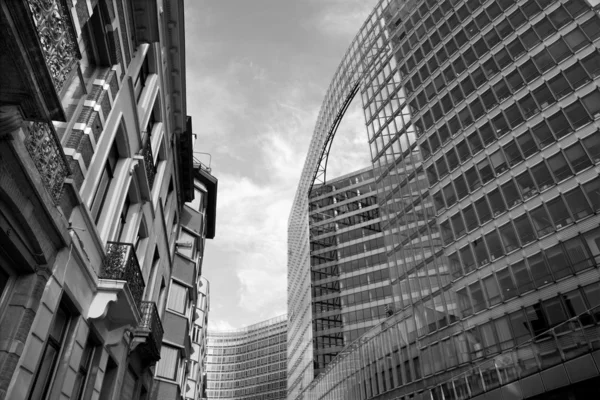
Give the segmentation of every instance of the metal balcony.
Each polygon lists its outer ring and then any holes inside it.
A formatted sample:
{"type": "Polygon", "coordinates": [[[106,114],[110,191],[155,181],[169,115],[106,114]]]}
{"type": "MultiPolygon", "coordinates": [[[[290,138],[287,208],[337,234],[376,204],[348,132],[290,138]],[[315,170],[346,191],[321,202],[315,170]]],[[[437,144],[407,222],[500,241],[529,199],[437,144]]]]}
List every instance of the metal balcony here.
{"type": "Polygon", "coordinates": [[[134,348],[139,353],[141,358],[144,363],[153,364],[160,360],[160,355],[164,331],[157,307],[155,302],[143,301],[141,304],[141,321],[134,333],[134,348]]]}
{"type": "Polygon", "coordinates": [[[99,274],[99,278],[104,279],[117,280],[126,281],[138,311],[141,315],[141,304],[145,286],[143,278],[135,251],[134,247],[131,243],[107,242],[107,254],[99,274]]]}

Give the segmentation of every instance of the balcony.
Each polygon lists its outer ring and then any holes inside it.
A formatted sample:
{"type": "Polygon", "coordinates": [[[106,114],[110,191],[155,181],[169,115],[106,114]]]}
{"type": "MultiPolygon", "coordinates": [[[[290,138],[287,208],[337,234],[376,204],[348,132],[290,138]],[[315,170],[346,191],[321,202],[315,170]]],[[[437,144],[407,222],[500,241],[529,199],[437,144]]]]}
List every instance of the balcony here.
{"type": "Polygon", "coordinates": [[[154,162],[154,158],[152,150],[151,140],[149,136],[144,147],[143,152],[144,163],[147,177],[150,191],[152,189],[156,174],[156,167],[154,162]]]}
{"type": "Polygon", "coordinates": [[[160,359],[160,354],[164,332],[156,304],[153,302],[143,301],[141,304],[141,321],[134,333],[133,349],[138,352],[144,364],[153,365],[160,359]]]}
{"type": "MultiPolygon", "coordinates": [[[[140,322],[142,313],[142,298],[145,286],[143,278],[133,245],[129,243],[107,242],[106,256],[98,274],[99,281],[97,291],[95,295],[88,314],[88,318],[98,320],[97,325],[102,327],[108,331],[120,331],[130,325],[138,326],[140,322]]],[[[119,333],[115,333],[115,340],[118,340],[119,333]]]]}

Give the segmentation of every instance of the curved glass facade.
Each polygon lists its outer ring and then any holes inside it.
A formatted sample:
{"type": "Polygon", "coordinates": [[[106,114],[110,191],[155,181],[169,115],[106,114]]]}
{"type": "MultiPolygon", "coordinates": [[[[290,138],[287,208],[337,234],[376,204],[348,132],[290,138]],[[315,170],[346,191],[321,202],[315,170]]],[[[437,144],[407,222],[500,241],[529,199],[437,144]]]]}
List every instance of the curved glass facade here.
{"type": "Polygon", "coordinates": [[[248,327],[230,331],[208,331],[207,364],[207,387],[206,396],[211,399],[276,400],[286,398],[286,353],[287,323],[286,316],[283,315],[248,327]]]}
{"type": "Polygon", "coordinates": [[[410,1],[383,0],[378,4],[357,35],[334,77],[320,114],[290,218],[288,394],[290,399],[402,398],[465,399],[488,393],[509,393],[521,399],[598,375],[599,322],[600,200],[600,78],[600,18],[584,0],[410,1]],[[325,178],[326,150],[347,103],[358,91],[362,100],[378,190],[379,208],[396,314],[345,348],[312,383],[313,365],[310,299],[308,201],[312,187],[325,178]]]}

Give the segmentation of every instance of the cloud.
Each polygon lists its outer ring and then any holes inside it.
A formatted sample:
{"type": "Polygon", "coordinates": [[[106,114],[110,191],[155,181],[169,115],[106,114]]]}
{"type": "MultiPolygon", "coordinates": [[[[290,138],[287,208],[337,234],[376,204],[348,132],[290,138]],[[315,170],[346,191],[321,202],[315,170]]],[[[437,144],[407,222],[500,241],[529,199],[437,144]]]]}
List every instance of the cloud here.
{"type": "Polygon", "coordinates": [[[210,312],[209,314],[209,318],[208,327],[209,331],[222,331],[233,330],[237,328],[227,321],[220,319],[211,319],[210,316],[210,312]]]}
{"type": "Polygon", "coordinates": [[[353,37],[358,31],[378,1],[373,0],[369,1],[361,0],[330,0],[326,1],[320,0],[313,0],[322,3],[322,8],[311,22],[311,24],[324,34],[348,37],[353,37]]]}

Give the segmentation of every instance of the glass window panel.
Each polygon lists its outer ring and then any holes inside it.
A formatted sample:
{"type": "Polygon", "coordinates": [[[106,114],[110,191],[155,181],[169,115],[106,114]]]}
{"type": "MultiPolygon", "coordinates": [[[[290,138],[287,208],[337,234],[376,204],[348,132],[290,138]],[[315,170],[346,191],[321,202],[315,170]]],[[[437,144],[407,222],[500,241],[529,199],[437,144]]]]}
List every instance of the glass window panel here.
{"type": "Polygon", "coordinates": [[[548,119],[549,124],[556,137],[560,139],[573,131],[566,117],[562,111],[559,111],[548,119]]]}
{"type": "Polygon", "coordinates": [[[521,202],[520,195],[515,184],[513,180],[509,180],[501,186],[502,193],[504,197],[509,208],[511,208],[515,206],[521,202]]]}
{"type": "Polygon", "coordinates": [[[555,140],[550,129],[545,120],[544,120],[531,129],[531,131],[538,144],[541,149],[555,142],[555,140]]]}
{"type": "MultiPolygon", "coordinates": [[[[446,143],[450,138],[451,137],[448,126],[447,125],[443,125],[439,127],[438,132],[439,135],[441,140],[441,143],[446,143]]],[[[452,123],[452,120],[449,122],[452,123]]]]}
{"type": "Polygon", "coordinates": [[[505,268],[496,272],[496,274],[502,295],[505,301],[513,298],[517,296],[518,294],[516,286],[511,274],[508,268],[505,268]]]}
{"type": "Polygon", "coordinates": [[[456,291],[458,299],[460,310],[464,317],[472,314],[472,308],[470,299],[465,287],[461,289],[456,291]]]}
{"type": "Polygon", "coordinates": [[[564,247],[571,264],[571,265],[575,272],[579,272],[595,265],[592,256],[589,252],[581,237],[576,237],[571,239],[564,243],[564,247]]]}
{"type": "Polygon", "coordinates": [[[466,173],[466,179],[469,186],[470,191],[472,192],[481,186],[481,182],[478,175],[476,170],[475,167],[471,167],[466,173]]]}
{"type": "Polygon", "coordinates": [[[516,249],[520,246],[516,233],[512,225],[513,224],[509,222],[501,227],[499,229],[502,240],[507,253],[509,253],[516,249]]]}
{"type": "Polygon", "coordinates": [[[503,150],[507,159],[509,166],[513,166],[517,164],[523,160],[523,157],[515,141],[511,141],[503,147],[503,150]]]}
{"type": "Polygon", "coordinates": [[[552,277],[542,253],[538,253],[526,259],[529,266],[535,286],[540,287],[552,281],[552,277]]]}
{"type": "Polygon", "coordinates": [[[575,220],[579,220],[588,216],[588,215],[592,215],[593,211],[580,187],[576,187],[576,188],[564,194],[566,202],[572,215],[574,216],[575,220]]]}
{"type": "Polygon", "coordinates": [[[579,27],[577,27],[563,37],[568,46],[570,47],[571,51],[575,52],[589,44],[589,42],[587,38],[579,27]]]}
{"type": "Polygon", "coordinates": [[[501,111],[499,114],[494,117],[492,121],[494,126],[494,128],[498,137],[502,137],[505,134],[509,132],[508,122],[503,113],[501,111]]]}
{"type": "Polygon", "coordinates": [[[536,239],[534,231],[530,221],[527,215],[524,214],[514,220],[515,228],[519,236],[520,242],[524,245],[531,242],[536,239]]]}
{"type": "Polygon", "coordinates": [[[556,64],[548,50],[544,48],[538,53],[533,57],[533,61],[541,72],[545,72],[553,68],[556,64]]]}
{"type": "Polygon", "coordinates": [[[593,41],[600,37],[600,19],[596,16],[594,16],[588,20],[583,24],[582,23],[581,27],[589,39],[593,41]]]}
{"type": "Polygon", "coordinates": [[[438,175],[440,179],[446,175],[448,174],[448,168],[444,157],[440,157],[440,158],[436,160],[435,164],[438,172],[438,175]]]}
{"type": "Polygon", "coordinates": [[[460,212],[458,212],[458,213],[452,216],[451,215],[451,220],[455,235],[456,239],[460,237],[466,233],[465,225],[460,212]]]}
{"type": "Polygon", "coordinates": [[[474,120],[476,120],[483,116],[485,112],[483,105],[481,101],[478,97],[475,97],[471,103],[469,105],[474,120]]]}
{"type": "MultiPolygon", "coordinates": [[[[567,312],[569,317],[576,317],[580,315],[585,314],[587,310],[587,306],[579,289],[575,290],[561,296],[566,307],[567,312]]],[[[588,318],[584,324],[585,325],[589,324],[592,320],[588,318]]]]}
{"type": "Polygon", "coordinates": [[[561,196],[558,197],[546,203],[548,210],[550,216],[554,222],[556,229],[558,229],[573,222],[564,202],[561,196]]]}
{"type": "Polygon", "coordinates": [[[451,207],[456,203],[457,199],[454,189],[451,183],[447,185],[443,188],[444,196],[447,207],[451,207]]]}
{"type": "Polygon", "coordinates": [[[556,10],[549,14],[549,18],[553,24],[557,29],[559,29],[568,23],[572,20],[570,16],[562,6],[561,6],[556,9],[556,10]]]}
{"type": "Polygon", "coordinates": [[[459,250],[460,256],[465,273],[469,273],[475,269],[475,260],[473,254],[469,245],[466,246],[459,250]]]}
{"type": "Polygon", "coordinates": [[[507,48],[512,58],[515,60],[521,56],[521,55],[525,54],[526,50],[525,48],[518,37],[516,37],[512,42],[507,45],[507,48]]]}
{"type": "Polygon", "coordinates": [[[499,35],[493,26],[492,29],[487,33],[486,33],[484,37],[490,49],[492,49],[499,43],[500,43],[501,39],[499,35]]]}
{"type": "Polygon", "coordinates": [[[499,52],[494,55],[494,57],[500,69],[503,69],[512,63],[512,59],[510,55],[507,50],[503,48],[499,52]]]}
{"type": "Polygon", "coordinates": [[[460,260],[457,253],[454,253],[448,256],[451,273],[454,278],[458,278],[462,276],[463,274],[461,266],[460,260]]]}
{"type": "Polygon", "coordinates": [[[468,47],[463,51],[462,55],[466,65],[470,66],[475,62],[479,59],[478,58],[474,51],[472,47],[468,47]]]}
{"type": "Polygon", "coordinates": [[[592,165],[592,163],[580,143],[575,143],[575,144],[566,149],[564,153],[572,168],[577,173],[587,168],[592,165]]]}
{"type": "Polygon", "coordinates": [[[459,85],[456,85],[450,92],[451,96],[455,105],[459,104],[464,98],[464,97],[461,90],[459,85]]]}
{"type": "Polygon", "coordinates": [[[587,196],[590,203],[596,212],[600,211],[600,178],[595,178],[597,179],[592,180],[583,185],[583,189],[587,196]]]}
{"type": "Polygon", "coordinates": [[[509,315],[509,320],[511,328],[512,328],[513,336],[517,343],[520,344],[525,342],[529,340],[532,336],[529,330],[529,325],[525,316],[522,310],[519,310],[514,312],[509,315]]]}
{"type": "Polygon", "coordinates": [[[525,171],[515,178],[519,189],[523,198],[526,199],[536,194],[537,193],[537,189],[534,182],[529,170],[525,170],[525,171]]]}
{"type": "Polygon", "coordinates": [[[547,17],[545,17],[533,26],[538,35],[543,39],[545,39],[557,31],[547,17]]]}
{"type": "Polygon", "coordinates": [[[456,193],[458,198],[461,199],[467,195],[468,193],[468,188],[465,180],[463,176],[464,175],[460,175],[455,178],[454,182],[456,189],[456,193]]]}
{"type": "Polygon", "coordinates": [[[485,244],[482,238],[480,238],[473,241],[473,250],[475,254],[475,257],[479,266],[485,265],[485,264],[489,263],[489,259],[488,252],[486,248],[485,244]]]}
{"type": "Polygon", "coordinates": [[[537,34],[534,30],[535,29],[531,28],[525,32],[521,35],[521,39],[525,47],[529,50],[533,49],[537,44],[541,42],[541,41],[537,34]]]}
{"type": "Polygon", "coordinates": [[[546,316],[547,316],[547,321],[550,326],[555,326],[564,322],[568,319],[565,311],[561,303],[560,298],[556,297],[551,299],[543,301],[542,303],[544,307],[546,316]]]}
{"type": "Polygon", "coordinates": [[[459,157],[461,162],[465,162],[467,160],[471,157],[471,154],[468,146],[466,140],[463,140],[456,146],[458,151],[459,157]]]}
{"type": "Polygon", "coordinates": [[[594,117],[600,117],[600,91],[596,90],[581,99],[586,110],[594,117]]]}
{"type": "Polygon", "coordinates": [[[488,111],[494,108],[498,103],[498,102],[496,98],[492,89],[488,89],[481,97],[483,101],[485,107],[487,111],[488,111]]]}
{"type": "Polygon", "coordinates": [[[556,98],[561,98],[571,93],[572,91],[571,87],[568,82],[565,78],[562,73],[560,73],[548,81],[550,87],[556,98]]]}
{"type": "Polygon", "coordinates": [[[513,105],[509,107],[504,111],[508,122],[511,128],[515,129],[514,128],[521,124],[524,120],[523,116],[520,111],[518,106],[514,103],[513,105]]]}
{"type": "Polygon", "coordinates": [[[428,179],[431,185],[435,184],[438,180],[437,175],[435,169],[433,165],[432,165],[426,169],[428,179]]]}
{"type": "Polygon", "coordinates": [[[507,85],[503,79],[502,79],[494,85],[493,90],[500,102],[502,102],[507,99],[511,96],[510,91],[507,85]]]}
{"type": "Polygon", "coordinates": [[[562,247],[558,244],[544,251],[549,266],[555,279],[557,280],[572,274],[567,257],[566,253],[564,253],[562,247]]]}
{"type": "Polygon", "coordinates": [[[475,201],[475,206],[480,223],[482,225],[484,224],[491,219],[491,211],[485,197],[483,197],[475,201]]]}
{"type": "Polygon", "coordinates": [[[498,188],[496,188],[487,194],[489,202],[492,207],[492,214],[496,217],[506,211],[506,204],[504,204],[504,200],[498,188]]]}
{"type": "Polygon", "coordinates": [[[490,257],[491,261],[493,261],[498,258],[502,257],[504,254],[504,250],[498,234],[495,230],[485,235],[485,241],[489,250],[490,257]]]}
{"type": "Polygon", "coordinates": [[[483,282],[485,289],[488,301],[491,306],[497,304],[502,301],[498,284],[493,274],[483,279],[483,282]]]}
{"type": "Polygon", "coordinates": [[[591,157],[594,163],[600,162],[600,132],[596,131],[589,136],[583,139],[581,143],[591,157]]]}
{"type": "Polygon", "coordinates": [[[548,50],[554,60],[558,64],[564,60],[570,57],[572,53],[562,38],[559,37],[558,40],[549,46],[548,45],[548,50]]]}
{"type": "Polygon", "coordinates": [[[505,157],[502,151],[498,150],[490,156],[490,161],[494,170],[496,174],[500,174],[507,170],[507,162],[505,157]]]}
{"type": "Polygon", "coordinates": [[[526,293],[534,288],[532,279],[528,269],[524,261],[521,261],[517,263],[510,266],[510,268],[516,282],[519,282],[517,287],[520,294],[526,293]]]}
{"type": "Polygon", "coordinates": [[[573,174],[563,154],[560,152],[547,159],[548,166],[553,173],[555,177],[557,182],[559,182],[573,175],[573,174]]]}
{"type": "Polygon", "coordinates": [[[584,13],[590,9],[590,6],[584,1],[586,0],[568,0],[564,5],[569,13],[574,17],[576,17],[581,14],[584,13]]]}
{"type": "Polygon", "coordinates": [[[576,63],[567,69],[564,73],[568,81],[573,88],[579,88],[584,84],[590,81],[590,78],[585,70],[580,63],[576,63]]]}
{"type": "Polygon", "coordinates": [[[536,165],[531,168],[531,172],[540,191],[542,191],[550,187],[554,182],[551,174],[544,161],[543,161],[536,165]]]}
{"type": "Polygon", "coordinates": [[[444,245],[449,245],[453,240],[453,234],[448,220],[447,220],[440,223],[440,227],[442,235],[442,237],[444,245]]]}
{"type": "Polygon", "coordinates": [[[441,195],[441,191],[439,191],[432,195],[434,201],[434,205],[437,213],[438,213],[445,208],[445,206],[442,194],[441,195]]]}
{"type": "Polygon", "coordinates": [[[596,77],[600,75],[600,53],[596,52],[594,52],[584,59],[583,58],[582,63],[590,75],[591,76],[595,78],[596,77]]]}
{"type": "Polygon", "coordinates": [[[473,45],[473,49],[475,50],[476,55],[480,58],[481,58],[489,51],[488,47],[483,38],[481,38],[473,45]]]}
{"type": "Polygon", "coordinates": [[[468,205],[464,210],[463,208],[463,213],[467,227],[467,230],[470,231],[478,227],[478,221],[475,212],[474,208],[472,205],[468,205]]]}
{"type": "Polygon", "coordinates": [[[530,212],[530,216],[539,238],[554,231],[554,227],[553,224],[544,206],[542,205],[535,209],[530,212]]]}
{"type": "Polygon", "coordinates": [[[487,183],[488,182],[494,178],[494,173],[492,169],[488,160],[487,159],[483,159],[482,161],[477,164],[477,167],[483,184],[487,183]]]}
{"type": "Polygon", "coordinates": [[[473,311],[476,312],[480,311],[486,308],[486,304],[482,289],[479,281],[477,281],[470,285],[469,286],[469,290],[473,303],[473,311]]]}

